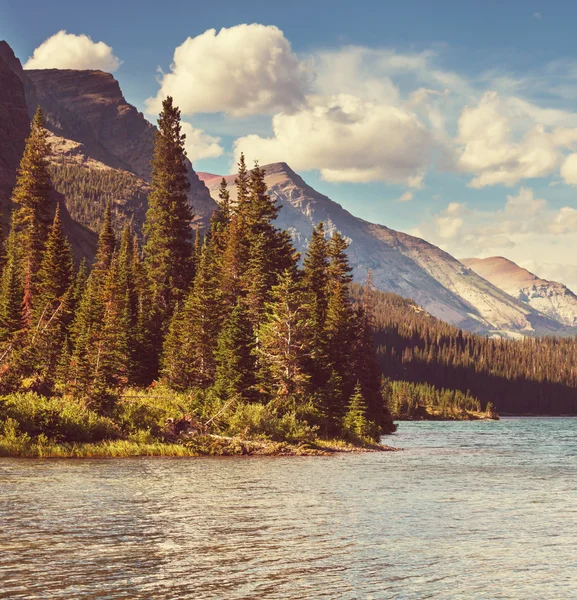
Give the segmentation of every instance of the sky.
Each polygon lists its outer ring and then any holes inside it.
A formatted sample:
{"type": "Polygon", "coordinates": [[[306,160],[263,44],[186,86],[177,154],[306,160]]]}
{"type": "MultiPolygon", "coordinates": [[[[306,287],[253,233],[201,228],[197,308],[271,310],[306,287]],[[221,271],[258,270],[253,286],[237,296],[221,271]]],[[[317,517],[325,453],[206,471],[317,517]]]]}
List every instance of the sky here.
{"type": "Polygon", "coordinates": [[[504,255],[541,276],[563,282],[577,291],[577,46],[574,42],[577,3],[562,1],[373,1],[212,2],[100,1],[96,3],[0,0],[0,38],[8,41],[27,68],[97,68],[115,73],[127,100],[154,122],[163,96],[172,95],[182,111],[188,153],[196,170],[222,174],[232,172],[240,152],[262,164],[284,160],[314,187],[359,217],[423,237],[459,258],[504,255]]]}

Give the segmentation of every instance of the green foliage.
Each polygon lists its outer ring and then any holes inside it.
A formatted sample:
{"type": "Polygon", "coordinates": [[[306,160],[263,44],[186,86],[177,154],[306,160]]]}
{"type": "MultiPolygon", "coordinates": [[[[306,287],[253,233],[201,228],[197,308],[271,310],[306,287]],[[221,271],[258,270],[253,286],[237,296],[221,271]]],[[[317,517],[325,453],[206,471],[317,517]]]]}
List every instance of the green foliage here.
{"type": "Polygon", "coordinates": [[[357,382],[352,395],[350,399],[348,409],[343,420],[343,431],[348,438],[354,440],[371,440],[378,439],[378,431],[375,425],[367,417],[367,405],[364,398],[361,385],[357,382]]]}
{"type": "Polygon", "coordinates": [[[106,439],[113,439],[119,436],[119,429],[111,419],[104,417],[89,409],[83,401],[69,398],[64,399],[54,396],[50,398],[31,393],[0,397],[0,423],[4,424],[4,434],[7,435],[6,428],[10,431],[10,435],[14,435],[16,431],[31,437],[36,437],[42,435],[47,439],[56,442],[91,442],[106,439]]]}
{"type": "Polygon", "coordinates": [[[113,169],[98,169],[88,168],[80,164],[69,163],[56,163],[52,162],[49,166],[49,171],[55,190],[64,196],[67,208],[72,218],[93,231],[100,231],[104,220],[106,207],[109,204],[121,205],[123,209],[119,214],[115,224],[115,232],[119,237],[126,220],[134,219],[134,223],[140,228],[144,220],[146,200],[149,189],[149,185],[137,176],[126,171],[113,169]]]}
{"type": "Polygon", "coordinates": [[[163,109],[159,117],[152,163],[152,190],[148,197],[148,209],[144,226],[144,258],[151,294],[151,300],[157,314],[156,318],[159,324],[158,354],[161,348],[162,337],[166,332],[176,304],[184,300],[192,277],[192,239],[190,226],[192,216],[187,197],[190,186],[185,159],[186,155],[184,148],[185,135],[181,133],[180,112],[173,104],[172,98],[168,97],[163,103],[163,109]]]}
{"type": "MultiPolygon", "coordinates": [[[[486,337],[462,331],[433,317],[412,301],[393,294],[374,292],[373,327],[379,365],[383,374],[393,380],[404,380],[421,383],[428,383],[438,388],[458,390],[466,394],[468,390],[484,406],[491,401],[499,413],[528,414],[577,414],[577,371],[574,367],[577,362],[577,340],[573,338],[526,338],[519,340],[486,337]]],[[[352,283],[352,296],[360,303],[363,288],[352,283]]]]}
{"type": "MultiPolygon", "coordinates": [[[[349,292],[350,274],[345,241],[338,233],[326,240],[322,224],[316,228],[302,271],[288,233],[274,226],[280,208],[266,187],[264,170],[257,165],[249,172],[241,155],[237,180],[237,200],[232,202],[224,179],[219,192],[221,204],[203,237],[198,230],[194,247],[191,242],[191,216],[187,196],[189,185],[179,111],[167,97],[159,120],[142,252],[131,223],[125,223],[119,244],[115,232],[118,228],[110,197],[102,216],[96,256],[89,275],[83,264],[75,276],[69,244],[63,233],[58,209],[48,236],[43,239],[41,213],[27,221],[28,235],[43,240],[37,255],[23,262],[16,224],[12,230],[2,278],[0,392],[31,391],[46,393],[50,401],[37,396],[27,404],[36,406],[33,419],[39,426],[33,429],[25,411],[8,415],[10,435],[19,434],[28,454],[46,451],[60,453],[59,444],[77,444],[80,434],[62,425],[69,409],[79,414],[77,425],[87,431],[83,443],[92,443],[92,417],[114,425],[115,435],[146,446],[164,438],[179,439],[199,451],[246,452],[246,445],[216,443],[210,435],[253,435],[276,441],[305,441],[345,434],[361,443],[387,430],[375,361],[370,319],[361,310],[354,311],[349,292]],[[365,406],[362,413],[370,425],[359,424],[359,414],[343,423],[356,380],[365,406]],[[162,357],[161,382],[153,386],[160,394],[125,391],[152,385],[162,357]]],[[[84,194],[90,182],[79,176],[75,181],[84,194]]],[[[35,138],[42,139],[43,129],[38,124],[35,138]]],[[[106,175],[98,181],[106,186],[106,175]]]]}
{"type": "Polygon", "coordinates": [[[440,389],[428,384],[399,381],[384,380],[382,392],[385,402],[395,419],[403,419],[414,420],[435,418],[450,419],[469,419],[472,413],[481,413],[482,408],[479,400],[475,398],[468,392],[464,393],[458,390],[440,389]]]}
{"type": "Polygon", "coordinates": [[[42,111],[38,108],[33,120],[30,134],[26,142],[25,151],[19,166],[17,180],[12,196],[12,201],[16,205],[13,217],[13,226],[18,238],[18,248],[23,270],[27,264],[34,278],[39,267],[40,257],[52,218],[52,186],[48,168],[48,157],[50,153],[50,146],[47,140],[48,133],[44,126],[44,119],[42,111]]]}
{"type": "Polygon", "coordinates": [[[287,442],[291,443],[314,440],[316,436],[316,428],[310,425],[306,419],[300,418],[299,411],[290,411],[280,415],[274,412],[267,405],[246,403],[248,404],[240,404],[228,420],[227,427],[229,435],[241,435],[245,438],[250,439],[261,438],[287,442]]]}

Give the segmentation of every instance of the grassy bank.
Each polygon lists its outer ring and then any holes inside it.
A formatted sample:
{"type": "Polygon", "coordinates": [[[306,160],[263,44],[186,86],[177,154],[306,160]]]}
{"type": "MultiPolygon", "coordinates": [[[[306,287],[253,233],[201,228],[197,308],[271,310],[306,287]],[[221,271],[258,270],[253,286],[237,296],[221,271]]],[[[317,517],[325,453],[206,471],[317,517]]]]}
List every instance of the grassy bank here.
{"type": "Polygon", "coordinates": [[[213,456],[327,456],[335,453],[351,452],[395,451],[399,449],[380,444],[355,445],[338,440],[324,440],[320,442],[293,444],[278,442],[232,438],[225,440],[199,439],[189,443],[141,442],[130,440],[107,440],[95,443],[60,443],[29,441],[21,441],[15,442],[0,436],[0,457],[41,458],[113,458],[147,456],[152,457],[190,457],[213,456]]]}
{"type": "Polygon", "coordinates": [[[367,439],[323,439],[317,427],[311,425],[306,406],[279,415],[266,406],[245,404],[212,406],[211,415],[199,413],[199,400],[161,387],[147,391],[131,390],[123,396],[106,416],[96,413],[86,402],[66,397],[46,397],[31,393],[10,395],[0,398],[0,456],[7,457],[48,458],[100,458],[146,456],[186,457],[195,456],[287,456],[326,455],[337,452],[379,451],[392,449],[367,439]]]}

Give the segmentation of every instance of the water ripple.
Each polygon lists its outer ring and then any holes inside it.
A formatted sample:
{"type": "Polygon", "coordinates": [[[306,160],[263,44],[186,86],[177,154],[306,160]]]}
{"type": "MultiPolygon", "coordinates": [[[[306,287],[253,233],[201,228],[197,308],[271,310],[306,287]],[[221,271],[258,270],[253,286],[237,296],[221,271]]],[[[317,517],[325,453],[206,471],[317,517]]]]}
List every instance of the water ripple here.
{"type": "Polygon", "coordinates": [[[498,423],[403,423],[393,443],[407,449],[400,453],[343,455],[327,458],[58,460],[42,461],[0,460],[0,598],[110,599],[123,598],[170,599],[306,599],[313,598],[366,599],[569,599],[577,595],[577,419],[505,419],[498,423]]]}

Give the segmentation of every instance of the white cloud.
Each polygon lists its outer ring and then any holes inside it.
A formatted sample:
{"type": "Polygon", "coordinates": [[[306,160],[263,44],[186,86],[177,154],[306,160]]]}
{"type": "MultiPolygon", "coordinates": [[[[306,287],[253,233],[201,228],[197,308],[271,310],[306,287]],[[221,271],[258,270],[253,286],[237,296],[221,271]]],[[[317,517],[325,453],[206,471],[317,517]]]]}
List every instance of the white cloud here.
{"type": "Polygon", "coordinates": [[[477,188],[497,184],[511,186],[523,179],[547,176],[554,172],[560,162],[560,155],[553,137],[545,129],[543,125],[528,121],[505,100],[501,99],[495,91],[484,94],[477,106],[464,109],[459,122],[458,142],[464,146],[458,161],[461,170],[476,174],[469,185],[477,188]]]}
{"type": "Polygon", "coordinates": [[[577,185],[577,153],[572,153],[565,159],[561,167],[560,173],[565,183],[572,185],[577,185]]]}
{"type": "Polygon", "coordinates": [[[188,158],[192,161],[209,158],[218,158],[223,154],[224,150],[220,143],[220,138],[211,136],[199,129],[194,128],[192,125],[182,120],[182,132],[186,135],[185,146],[188,158]]]}
{"type": "Polygon", "coordinates": [[[47,69],[51,68],[84,70],[89,69],[100,70],[108,72],[115,72],[122,63],[114,54],[111,47],[101,41],[95,42],[86,35],[69,34],[64,29],[57,33],[42,43],[24,65],[24,69],[47,69]]]}
{"type": "Polygon", "coordinates": [[[205,131],[236,136],[235,155],[241,150],[262,162],[287,161],[296,169],[318,169],[325,180],[336,182],[387,181],[419,189],[430,169],[470,174],[469,186],[477,188],[498,185],[512,186],[533,178],[555,176],[569,184],[577,177],[567,152],[577,152],[577,112],[546,102],[552,96],[567,98],[577,79],[577,63],[557,61],[520,75],[496,68],[469,78],[441,67],[443,49],[401,53],[392,49],[348,45],[334,50],[320,50],[305,56],[297,56],[281,30],[273,26],[246,24],[219,30],[212,29],[186,41],[175,50],[171,71],[161,76],[159,93],[146,101],[149,112],[158,112],[163,96],[172,95],[184,114],[204,113],[198,118],[215,117],[231,127],[230,131],[204,124],[205,131]],[[260,120],[257,131],[251,126],[247,117],[260,120]],[[540,96],[541,102],[528,100],[540,96]]]}
{"type": "Polygon", "coordinates": [[[562,177],[569,183],[576,166],[575,162],[565,160],[565,149],[574,149],[577,142],[577,114],[557,109],[545,109],[515,96],[500,96],[495,90],[484,94],[475,106],[464,107],[459,120],[455,164],[452,168],[475,175],[468,185],[477,188],[499,184],[510,187],[526,179],[551,176],[561,170],[562,177]]]}
{"type": "Polygon", "coordinates": [[[160,89],[156,96],[147,100],[147,109],[151,114],[160,111],[162,99],[168,95],[172,95],[183,114],[222,112],[239,116],[294,109],[303,102],[310,76],[305,64],[299,61],[281,30],[274,26],[267,26],[254,23],[238,25],[230,28],[223,28],[217,33],[216,29],[211,29],[193,38],[187,38],[175,51],[170,72],[162,75],[160,89]]]}
{"type": "Polygon", "coordinates": [[[235,157],[243,151],[249,160],[257,159],[262,163],[285,161],[297,170],[319,169],[324,180],[335,182],[354,182],[387,181],[406,184],[416,188],[422,186],[422,179],[431,160],[431,153],[435,143],[430,133],[415,114],[401,107],[365,101],[351,95],[339,95],[328,98],[324,97],[309,98],[309,105],[298,112],[277,114],[273,118],[273,137],[267,138],[251,135],[237,139],[235,143],[235,157]]]}
{"type": "Polygon", "coordinates": [[[414,194],[408,191],[404,193],[395,201],[400,202],[406,202],[410,201],[414,198],[414,194]]]}

